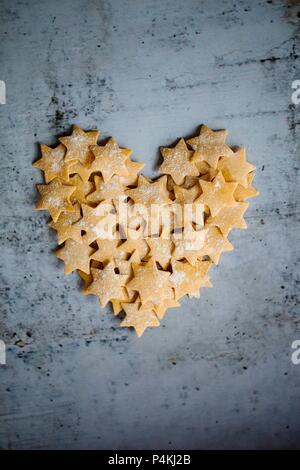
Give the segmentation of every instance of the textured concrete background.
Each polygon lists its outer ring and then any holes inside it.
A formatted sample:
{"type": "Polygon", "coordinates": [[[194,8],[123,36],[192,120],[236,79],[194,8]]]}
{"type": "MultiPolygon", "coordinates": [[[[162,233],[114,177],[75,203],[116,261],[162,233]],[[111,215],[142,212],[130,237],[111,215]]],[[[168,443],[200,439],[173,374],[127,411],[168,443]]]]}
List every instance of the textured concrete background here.
{"type": "Polygon", "coordinates": [[[297,299],[299,284],[299,108],[291,103],[292,81],[300,78],[299,53],[299,1],[95,0],[2,0],[0,10],[1,26],[0,77],[7,85],[7,104],[0,106],[1,150],[1,283],[2,303],[0,337],[7,345],[7,365],[0,367],[0,447],[17,449],[80,448],[300,448],[300,368],[291,363],[291,343],[300,337],[300,314],[297,299]],[[109,309],[99,310],[97,298],[80,294],[80,284],[75,274],[64,278],[62,263],[51,254],[56,245],[54,233],[46,225],[46,214],[32,212],[36,196],[34,184],[41,181],[41,174],[30,165],[37,157],[37,143],[55,144],[55,135],[69,131],[72,122],[87,128],[99,127],[103,137],[114,134],[123,146],[133,148],[135,158],[147,162],[145,173],[155,175],[159,145],[170,145],[176,138],[192,134],[203,121],[213,128],[229,128],[231,145],[246,145],[250,161],[257,165],[256,185],[261,194],[247,212],[248,231],[234,231],[230,237],[237,250],[223,255],[220,265],[212,270],[213,289],[203,291],[201,299],[183,300],[181,309],[169,310],[161,328],[149,331],[139,340],[132,331],[118,328],[118,320],[109,313],[109,309]]]}

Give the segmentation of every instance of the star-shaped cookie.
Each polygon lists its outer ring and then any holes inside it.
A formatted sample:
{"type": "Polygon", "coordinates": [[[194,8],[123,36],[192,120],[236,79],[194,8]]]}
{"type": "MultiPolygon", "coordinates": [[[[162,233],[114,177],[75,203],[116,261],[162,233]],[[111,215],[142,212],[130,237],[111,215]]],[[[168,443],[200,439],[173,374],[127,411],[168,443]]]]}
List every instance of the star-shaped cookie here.
{"type": "Polygon", "coordinates": [[[185,259],[192,265],[196,264],[200,253],[202,252],[205,240],[206,233],[205,230],[195,230],[192,224],[186,224],[182,232],[175,233],[172,235],[172,239],[175,246],[175,248],[172,254],[172,260],[178,260],[185,259]]]}
{"type": "Polygon", "coordinates": [[[253,187],[252,183],[255,176],[254,172],[247,174],[247,187],[245,187],[239,184],[236,189],[234,193],[234,197],[236,201],[242,202],[249,198],[259,195],[259,192],[253,187]]]}
{"type": "Polygon", "coordinates": [[[64,261],[65,265],[65,269],[64,271],[66,275],[78,269],[82,271],[87,274],[91,273],[90,272],[90,256],[94,249],[83,243],[79,243],[73,240],[69,239],[65,241],[65,246],[55,251],[55,255],[60,259],[64,261]]]}
{"type": "Polygon", "coordinates": [[[66,162],[72,162],[76,161],[85,166],[89,166],[93,159],[93,156],[90,150],[90,146],[96,145],[99,134],[99,132],[95,130],[86,132],[82,130],[79,126],[75,125],[74,124],[72,134],[69,136],[60,137],[59,140],[67,149],[67,153],[65,159],[66,162]]]}
{"type": "Polygon", "coordinates": [[[202,193],[196,201],[208,206],[209,210],[213,218],[217,214],[220,209],[227,206],[232,206],[236,205],[236,201],[233,196],[235,189],[236,191],[237,183],[226,183],[224,177],[220,171],[212,182],[208,182],[200,179],[201,190],[202,188],[202,193]]]}
{"type": "MultiPolygon", "coordinates": [[[[128,260],[123,258],[119,258],[115,257],[114,259],[115,265],[119,272],[119,274],[127,275],[131,278],[133,273],[132,266],[133,263],[137,263],[137,264],[141,263],[141,259],[138,250],[135,250],[130,256],[128,260]]],[[[118,256],[118,251],[117,254],[118,256]]]]}
{"type": "MultiPolygon", "coordinates": [[[[164,299],[159,302],[160,303],[155,303],[153,304],[153,308],[159,320],[163,319],[167,309],[171,308],[178,307],[180,306],[179,302],[175,298],[174,288],[168,287],[165,290],[164,299]]],[[[171,280],[171,275],[170,278],[171,280]]]]}
{"type": "Polygon", "coordinates": [[[206,221],[206,226],[215,226],[219,228],[224,236],[228,236],[229,232],[234,228],[246,229],[247,225],[243,217],[243,216],[249,205],[248,203],[239,202],[236,206],[230,207],[224,207],[213,217],[210,216],[206,221]]]}
{"type": "Polygon", "coordinates": [[[87,197],[94,189],[94,183],[90,181],[84,182],[80,177],[78,174],[76,174],[72,176],[71,175],[69,183],[70,185],[76,187],[75,191],[71,195],[70,199],[73,204],[77,202],[81,204],[87,204],[87,197]]]}
{"type": "Polygon", "coordinates": [[[170,282],[175,291],[175,299],[177,300],[183,296],[187,294],[190,296],[194,296],[198,292],[200,288],[205,287],[213,287],[207,275],[207,273],[211,265],[211,261],[198,261],[193,267],[189,262],[185,262],[176,261],[172,263],[172,273],[170,277],[170,282]]]}
{"type": "MultiPolygon", "coordinates": [[[[70,175],[75,175],[76,177],[80,176],[81,180],[85,183],[88,182],[89,179],[92,173],[92,171],[88,163],[85,165],[79,162],[73,163],[75,162],[70,162],[71,166],[69,170],[70,175]]],[[[90,159],[92,159],[92,154],[90,154],[90,159]]]]}
{"type": "Polygon", "coordinates": [[[119,176],[115,175],[108,181],[104,182],[103,178],[96,175],[94,178],[96,190],[87,197],[88,202],[98,203],[104,200],[108,200],[113,201],[111,200],[121,198],[123,199],[126,197],[124,193],[124,186],[119,176]]]}
{"type": "Polygon", "coordinates": [[[205,243],[203,247],[198,254],[199,260],[201,256],[209,256],[214,263],[218,264],[222,252],[227,251],[232,251],[234,248],[232,244],[229,241],[221,232],[217,227],[212,226],[208,226],[205,230],[205,243]]]}
{"type": "Polygon", "coordinates": [[[116,299],[122,297],[123,294],[122,287],[124,287],[128,276],[121,275],[115,273],[115,267],[114,262],[110,262],[102,269],[97,269],[91,268],[92,278],[93,276],[93,282],[87,287],[86,292],[98,296],[101,306],[105,307],[108,302],[112,299],[116,299]]]}
{"type": "Polygon", "coordinates": [[[64,242],[68,239],[72,239],[78,243],[81,243],[81,229],[72,224],[81,219],[80,205],[75,203],[74,208],[74,212],[65,212],[61,213],[56,223],[52,219],[49,223],[50,227],[57,231],[58,244],[62,244],[64,242]]]}
{"type": "Polygon", "coordinates": [[[181,138],[175,147],[171,148],[161,147],[161,153],[164,159],[164,160],[159,169],[162,174],[170,174],[176,184],[179,185],[183,184],[184,180],[186,176],[195,176],[199,175],[199,171],[197,169],[195,165],[191,160],[191,156],[192,156],[194,152],[188,149],[185,142],[183,138],[181,138]]]}
{"type": "Polygon", "coordinates": [[[163,299],[164,290],[168,287],[170,287],[169,283],[169,279],[170,273],[164,271],[158,270],[154,259],[150,258],[146,264],[142,265],[133,263],[132,265],[134,276],[132,280],[128,282],[126,287],[129,291],[132,290],[137,291],[140,297],[142,303],[149,301],[154,302],[158,302],[163,299]]]}
{"type": "Polygon", "coordinates": [[[128,253],[132,254],[134,251],[138,251],[141,261],[148,254],[149,250],[149,248],[145,240],[139,231],[130,230],[130,234],[131,232],[132,237],[128,237],[123,243],[123,244],[119,246],[117,252],[117,256],[122,255],[128,253]]]}
{"type": "Polygon", "coordinates": [[[128,177],[129,173],[126,162],[129,157],[130,149],[121,149],[113,137],[103,146],[95,145],[90,147],[94,155],[95,159],[90,167],[93,172],[101,172],[104,182],[108,182],[112,177],[114,175],[128,177]]]}
{"type": "Polygon", "coordinates": [[[192,158],[192,161],[197,164],[199,162],[206,161],[212,168],[216,168],[220,157],[230,155],[234,152],[225,143],[228,134],[227,130],[213,131],[208,127],[204,125],[202,125],[198,136],[191,139],[187,140],[187,142],[192,148],[195,152],[192,158]]]}
{"type": "Polygon", "coordinates": [[[189,188],[190,189],[185,189],[184,187],[176,185],[174,185],[174,188],[175,202],[181,204],[190,204],[194,202],[197,197],[199,197],[199,196],[201,192],[201,188],[198,181],[197,182],[197,183],[189,188]]]}
{"type": "Polygon", "coordinates": [[[165,270],[170,263],[171,258],[174,247],[172,240],[166,238],[162,237],[155,237],[147,238],[146,241],[150,249],[149,256],[159,263],[161,267],[165,270]]]}
{"type": "Polygon", "coordinates": [[[102,262],[107,262],[112,259],[115,255],[117,250],[117,248],[120,244],[120,239],[98,239],[97,242],[98,249],[92,254],[91,258],[94,260],[102,262]]]}
{"type": "Polygon", "coordinates": [[[120,178],[124,186],[132,186],[136,185],[138,178],[138,174],[145,165],[144,163],[137,162],[130,160],[132,159],[127,159],[126,161],[126,165],[128,172],[128,176],[121,176],[120,178]]]}
{"type": "Polygon", "coordinates": [[[69,182],[69,175],[70,171],[71,163],[65,161],[66,148],[60,143],[56,148],[53,149],[43,144],[40,145],[42,157],[33,164],[33,166],[40,169],[44,172],[45,182],[48,183],[57,178],[58,178],[65,182],[69,182]]]}
{"type": "Polygon", "coordinates": [[[140,175],[138,179],[138,183],[137,188],[127,190],[126,193],[136,204],[144,204],[145,206],[149,206],[152,204],[169,204],[172,202],[169,198],[169,192],[167,188],[167,176],[160,177],[156,181],[150,182],[144,175],[140,175]]]}
{"type": "Polygon", "coordinates": [[[241,148],[229,156],[225,156],[220,159],[218,167],[222,172],[224,176],[226,181],[231,182],[236,182],[243,186],[243,187],[247,188],[248,184],[248,174],[253,171],[256,167],[248,162],[247,163],[246,156],[246,152],[244,148],[241,148]]]}
{"type": "Polygon", "coordinates": [[[135,330],[138,337],[140,337],[148,327],[159,327],[160,323],[153,309],[153,305],[151,303],[141,304],[138,299],[135,303],[122,303],[122,307],[126,314],[124,319],[121,324],[121,327],[133,327],[135,330]]]}
{"type": "Polygon", "coordinates": [[[40,194],[40,198],[36,205],[36,210],[47,210],[50,214],[54,222],[58,222],[57,221],[59,217],[62,212],[73,212],[74,208],[70,201],[70,197],[76,188],[72,186],[62,184],[59,179],[56,179],[45,185],[39,184],[37,185],[37,189],[40,194]]]}
{"type": "Polygon", "coordinates": [[[75,223],[75,226],[80,228],[81,230],[85,232],[83,239],[85,243],[89,244],[93,242],[101,236],[103,239],[105,231],[105,221],[109,221],[111,216],[110,211],[113,206],[105,202],[103,204],[99,204],[96,208],[92,208],[85,204],[82,204],[82,217],[79,221],[75,223]]]}
{"type": "Polygon", "coordinates": [[[129,294],[125,287],[122,287],[122,293],[123,293],[121,297],[114,299],[110,299],[111,304],[113,309],[114,315],[118,315],[123,309],[122,304],[127,303],[133,303],[136,299],[137,296],[135,292],[133,292],[129,294]]]}

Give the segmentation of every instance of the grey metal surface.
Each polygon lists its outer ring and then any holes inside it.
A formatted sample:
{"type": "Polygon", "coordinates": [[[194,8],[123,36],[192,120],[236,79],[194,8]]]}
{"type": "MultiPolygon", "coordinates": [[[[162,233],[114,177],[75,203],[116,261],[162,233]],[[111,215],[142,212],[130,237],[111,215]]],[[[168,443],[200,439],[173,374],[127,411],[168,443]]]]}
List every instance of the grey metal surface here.
{"type": "Polygon", "coordinates": [[[299,284],[299,109],[291,102],[292,80],[300,79],[299,54],[299,2],[292,1],[90,0],[16,1],[2,0],[0,10],[1,25],[0,78],[7,83],[7,104],[0,106],[1,149],[1,282],[2,304],[0,338],[7,343],[7,366],[0,366],[0,447],[6,449],[91,448],[300,448],[300,367],[291,363],[291,343],[300,337],[300,314],[297,299],[299,284]],[[30,165],[37,156],[37,143],[55,144],[55,135],[68,131],[72,122],[87,128],[99,127],[103,138],[113,134],[122,145],[133,149],[135,158],[146,162],[145,173],[154,177],[159,147],[194,132],[201,122],[215,128],[229,128],[231,145],[246,145],[250,162],[257,165],[256,185],[260,193],[247,212],[248,231],[235,231],[230,237],[237,250],[223,255],[219,267],[212,269],[213,288],[202,292],[201,299],[183,300],[181,308],[169,310],[161,328],[149,331],[139,340],[132,331],[118,328],[119,322],[107,309],[99,310],[97,299],[80,294],[80,284],[75,274],[64,277],[62,263],[51,254],[56,245],[54,233],[46,226],[47,215],[32,212],[36,197],[34,184],[41,181],[41,174],[30,165]]]}

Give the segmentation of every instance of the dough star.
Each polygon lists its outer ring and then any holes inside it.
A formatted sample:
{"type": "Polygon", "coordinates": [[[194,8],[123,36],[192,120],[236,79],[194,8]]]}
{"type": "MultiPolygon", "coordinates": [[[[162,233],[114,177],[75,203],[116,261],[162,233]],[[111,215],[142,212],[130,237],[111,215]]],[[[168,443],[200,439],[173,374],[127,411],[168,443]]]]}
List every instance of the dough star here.
{"type": "Polygon", "coordinates": [[[57,222],[58,218],[62,212],[73,212],[74,208],[70,201],[70,197],[76,188],[72,186],[68,186],[63,184],[57,179],[56,179],[45,185],[39,184],[37,185],[37,189],[40,194],[40,198],[36,205],[36,210],[48,210],[54,222],[57,222]]]}
{"type": "Polygon", "coordinates": [[[175,261],[172,265],[172,273],[170,277],[170,282],[175,291],[175,299],[177,300],[181,297],[187,294],[194,297],[201,287],[212,287],[212,285],[207,274],[208,271],[211,266],[211,261],[198,261],[194,267],[190,263],[186,262],[175,261]]]}
{"type": "Polygon", "coordinates": [[[119,176],[115,175],[107,182],[104,182],[102,177],[96,175],[94,178],[96,188],[95,191],[90,194],[87,198],[88,202],[98,203],[104,200],[108,200],[112,201],[113,199],[117,199],[121,197],[125,198],[124,187],[121,181],[119,176]]]}
{"type": "Polygon", "coordinates": [[[194,222],[198,228],[203,227],[203,217],[204,207],[201,202],[193,202],[198,198],[202,191],[198,180],[196,184],[188,189],[186,189],[181,186],[174,185],[174,192],[175,198],[172,205],[170,207],[171,213],[173,213],[173,223],[174,229],[182,228],[187,224],[185,223],[194,222]]]}
{"type": "Polygon", "coordinates": [[[206,225],[217,226],[221,231],[224,236],[228,236],[229,232],[234,228],[246,229],[247,225],[243,217],[243,216],[249,205],[249,203],[245,203],[241,202],[236,204],[238,205],[231,207],[224,207],[218,212],[216,216],[212,217],[210,216],[206,221],[206,225]]]}
{"type": "Polygon", "coordinates": [[[226,237],[222,235],[221,231],[216,227],[210,226],[205,229],[205,244],[201,251],[198,254],[198,259],[201,256],[209,256],[214,263],[218,264],[220,257],[222,252],[227,251],[231,251],[235,248],[233,246],[226,237]]]}
{"type": "Polygon", "coordinates": [[[207,172],[200,177],[200,180],[202,180],[210,182],[217,176],[218,172],[218,170],[216,169],[210,168],[207,172]]]}
{"type": "Polygon", "coordinates": [[[255,176],[254,172],[247,174],[247,187],[245,187],[239,184],[238,185],[234,193],[234,197],[236,201],[238,201],[242,202],[249,198],[259,195],[259,193],[252,185],[253,180],[255,176]]]}
{"type": "Polygon", "coordinates": [[[116,250],[120,243],[120,239],[97,239],[98,250],[94,252],[91,258],[94,260],[102,262],[106,262],[111,260],[115,254],[116,250]]]}
{"type": "Polygon", "coordinates": [[[118,249],[117,254],[122,256],[123,254],[130,253],[130,254],[134,252],[135,251],[137,251],[140,257],[140,259],[142,259],[148,254],[149,250],[149,248],[145,240],[139,232],[131,230],[132,235],[135,235],[132,237],[128,236],[128,237],[124,242],[118,249]]]}
{"type": "Polygon", "coordinates": [[[65,147],[60,143],[56,148],[52,149],[46,145],[42,144],[40,145],[42,157],[32,165],[40,169],[44,172],[45,182],[48,183],[56,178],[60,178],[62,181],[69,182],[69,174],[70,168],[72,164],[65,161],[64,156],[65,158],[66,151],[65,147]]]}
{"type": "Polygon", "coordinates": [[[126,282],[127,276],[116,274],[114,270],[115,266],[113,262],[111,262],[106,265],[104,269],[100,270],[100,269],[91,268],[91,272],[93,277],[93,282],[87,287],[86,292],[95,295],[99,297],[101,307],[105,307],[108,302],[112,299],[117,299],[123,296],[122,286],[123,288],[126,282]]]}
{"type": "Polygon", "coordinates": [[[138,179],[138,184],[137,188],[127,190],[126,193],[136,204],[144,204],[145,206],[149,206],[153,204],[169,204],[172,202],[169,198],[169,192],[167,188],[167,176],[163,176],[158,179],[154,182],[150,182],[147,178],[142,175],[140,175],[138,179]]]}
{"type": "Polygon", "coordinates": [[[241,148],[231,155],[227,156],[221,158],[218,165],[219,170],[221,170],[224,176],[226,181],[231,182],[236,182],[246,188],[248,184],[248,174],[253,171],[256,167],[248,162],[247,163],[246,156],[246,152],[244,148],[241,148]]]}
{"type": "Polygon", "coordinates": [[[141,265],[133,263],[132,265],[134,276],[132,280],[128,283],[126,287],[129,291],[134,290],[138,292],[142,303],[149,301],[158,302],[163,299],[164,294],[164,290],[168,287],[170,287],[169,283],[169,279],[170,273],[168,272],[158,270],[155,262],[153,258],[150,259],[145,265],[141,265]]]}
{"type": "Polygon", "coordinates": [[[75,163],[71,162],[72,166],[71,165],[69,173],[74,175],[77,176],[79,175],[81,179],[84,183],[88,182],[89,179],[91,175],[91,169],[89,166],[85,166],[78,162],[75,163]]]}
{"type": "Polygon", "coordinates": [[[195,200],[199,196],[201,192],[201,188],[198,182],[196,182],[198,183],[188,189],[186,189],[180,186],[176,185],[174,185],[174,189],[175,200],[174,202],[184,205],[185,204],[192,204],[195,200]]]}
{"type": "Polygon", "coordinates": [[[93,159],[93,156],[90,150],[90,146],[96,145],[99,136],[99,132],[95,130],[86,132],[82,130],[79,126],[75,125],[74,124],[72,134],[69,136],[60,137],[59,140],[67,149],[67,153],[65,159],[66,162],[72,162],[76,161],[85,166],[89,166],[93,159]]]}
{"type": "Polygon", "coordinates": [[[144,163],[136,162],[129,159],[127,160],[126,161],[126,165],[128,172],[128,176],[122,176],[120,177],[121,181],[124,185],[125,186],[131,186],[136,185],[138,177],[138,174],[145,165],[144,163]]]}
{"type": "Polygon", "coordinates": [[[61,213],[57,221],[58,222],[50,221],[49,224],[50,227],[57,231],[58,244],[61,244],[66,241],[64,240],[71,239],[79,243],[83,240],[81,238],[81,229],[73,225],[76,221],[80,220],[81,216],[80,207],[78,203],[74,207],[74,212],[67,212],[61,213]]]}
{"type": "Polygon", "coordinates": [[[160,323],[157,317],[154,312],[152,304],[149,303],[142,305],[138,300],[134,303],[122,303],[122,307],[126,314],[125,318],[121,323],[121,327],[133,327],[135,330],[138,337],[140,337],[148,327],[159,327],[160,323]]]}
{"type": "Polygon", "coordinates": [[[224,177],[220,171],[212,182],[208,182],[200,179],[201,188],[203,192],[200,196],[195,202],[200,202],[208,206],[210,210],[212,217],[216,215],[221,208],[228,206],[233,206],[237,204],[233,196],[235,190],[237,186],[237,183],[226,183],[224,177]]]}
{"type": "Polygon", "coordinates": [[[171,258],[174,247],[172,240],[166,238],[160,237],[154,237],[150,238],[147,238],[146,241],[150,249],[149,256],[159,263],[161,267],[165,270],[170,263],[171,258]]]}
{"type": "Polygon", "coordinates": [[[72,272],[77,269],[82,271],[87,274],[91,273],[90,272],[90,256],[93,251],[93,249],[83,243],[77,243],[76,241],[68,239],[65,243],[64,247],[61,248],[56,251],[55,254],[58,258],[64,261],[65,265],[65,273],[66,275],[72,272]]]}
{"type": "Polygon", "coordinates": [[[70,199],[72,203],[76,203],[77,202],[81,204],[87,204],[87,202],[86,197],[92,192],[94,188],[94,184],[90,181],[84,182],[82,180],[78,174],[76,174],[70,178],[70,185],[76,187],[75,191],[71,195],[70,199]]]}
{"type": "Polygon", "coordinates": [[[231,155],[233,152],[225,143],[228,134],[227,130],[213,131],[208,127],[204,125],[202,125],[198,136],[191,139],[187,140],[187,142],[192,148],[195,152],[194,156],[192,157],[192,161],[196,163],[204,161],[208,163],[211,167],[216,168],[218,163],[219,157],[224,156],[231,155]]]}
{"type": "Polygon", "coordinates": [[[175,248],[172,254],[172,261],[181,259],[185,258],[190,264],[195,265],[198,259],[199,253],[203,248],[205,237],[205,230],[194,230],[192,223],[187,223],[181,232],[172,234],[172,239],[174,243],[175,248]]]}
{"type": "MultiPolygon", "coordinates": [[[[178,307],[181,305],[179,303],[175,298],[174,288],[169,287],[165,289],[164,294],[164,299],[159,302],[160,303],[155,303],[153,304],[153,308],[159,320],[163,319],[167,309],[171,308],[178,307]]],[[[170,278],[171,280],[171,275],[170,278]]]]}
{"type": "Polygon", "coordinates": [[[89,244],[96,240],[100,235],[104,229],[104,222],[110,214],[111,205],[104,203],[105,204],[100,204],[95,208],[90,207],[86,204],[82,204],[82,210],[83,216],[75,225],[81,229],[81,230],[86,232],[84,239],[85,243],[89,244]]]}
{"type": "Polygon", "coordinates": [[[122,289],[123,295],[120,297],[116,299],[111,299],[110,302],[111,302],[114,314],[117,315],[123,310],[122,303],[131,303],[135,301],[136,297],[136,293],[134,292],[129,295],[125,287],[122,287],[122,289]]]}
{"type": "Polygon", "coordinates": [[[159,169],[161,173],[172,175],[171,176],[176,184],[179,185],[183,183],[186,176],[198,176],[199,172],[193,162],[191,162],[191,157],[194,152],[190,151],[187,147],[185,142],[183,138],[181,138],[174,148],[167,148],[161,147],[161,153],[164,159],[164,160],[159,169]]]}
{"type": "Polygon", "coordinates": [[[132,267],[132,263],[136,263],[140,264],[141,263],[141,259],[137,249],[132,254],[128,260],[120,258],[115,258],[114,260],[116,267],[119,271],[119,273],[125,275],[132,276],[133,272],[132,267]]]}
{"type": "Polygon", "coordinates": [[[126,163],[127,159],[128,159],[130,150],[128,149],[121,149],[118,145],[114,138],[110,138],[106,145],[104,146],[95,145],[90,148],[93,153],[95,158],[91,166],[91,170],[94,172],[101,172],[104,182],[109,181],[113,175],[128,177],[129,173],[126,163]]]}

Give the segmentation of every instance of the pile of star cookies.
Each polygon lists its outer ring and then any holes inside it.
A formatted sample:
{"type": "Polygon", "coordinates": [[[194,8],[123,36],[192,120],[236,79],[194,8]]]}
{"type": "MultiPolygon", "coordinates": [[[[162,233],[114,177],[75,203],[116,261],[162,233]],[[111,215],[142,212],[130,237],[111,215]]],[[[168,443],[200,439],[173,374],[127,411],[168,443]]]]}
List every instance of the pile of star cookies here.
{"type": "Polygon", "coordinates": [[[198,136],[185,141],[182,137],[173,148],[160,148],[163,160],[159,170],[162,175],[154,181],[138,173],[144,165],[130,159],[131,150],[120,148],[113,137],[104,144],[98,144],[99,131],[84,131],[75,125],[71,135],[59,138],[59,144],[54,148],[41,144],[41,158],[33,164],[44,172],[45,184],[36,185],[40,196],[36,206],[37,210],[47,210],[51,217],[49,224],[57,233],[59,247],[55,255],[65,262],[65,275],[77,270],[84,283],[83,293],[98,296],[102,308],[111,302],[114,314],[122,318],[121,327],[134,327],[138,336],[142,335],[146,328],[158,326],[168,308],[180,306],[179,300],[182,296],[199,297],[201,287],[211,287],[208,272],[213,263],[217,264],[222,252],[234,250],[227,237],[232,228],[247,228],[243,216],[249,204],[245,200],[258,194],[252,185],[255,167],[246,161],[245,149],[232,150],[226,143],[227,130],[214,131],[203,125],[198,136]],[[191,218],[177,217],[174,207],[191,207],[191,218]],[[197,225],[194,215],[197,207],[202,207],[202,226],[197,225]],[[162,216],[164,209],[170,217],[162,216]]]}

